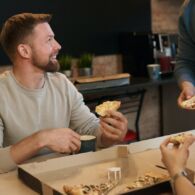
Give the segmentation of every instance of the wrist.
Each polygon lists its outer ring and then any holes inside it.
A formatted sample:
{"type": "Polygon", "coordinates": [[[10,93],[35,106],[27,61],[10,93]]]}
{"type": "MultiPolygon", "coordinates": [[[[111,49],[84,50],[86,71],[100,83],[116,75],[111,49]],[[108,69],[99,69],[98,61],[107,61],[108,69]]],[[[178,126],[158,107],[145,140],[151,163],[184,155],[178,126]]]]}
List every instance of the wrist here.
{"type": "Polygon", "coordinates": [[[109,146],[106,139],[105,138],[103,134],[101,134],[100,141],[101,145],[100,143],[101,147],[108,147],[109,146]]]}
{"type": "Polygon", "coordinates": [[[171,182],[173,193],[174,194],[176,194],[176,187],[174,186],[178,185],[177,186],[181,184],[180,180],[181,181],[183,181],[183,179],[187,178],[188,180],[187,174],[185,170],[180,170],[179,172],[175,173],[176,174],[171,177],[171,182]]]}
{"type": "Polygon", "coordinates": [[[107,147],[111,146],[115,144],[115,142],[107,137],[103,134],[101,136],[101,144],[103,147],[107,147]]]}
{"type": "Polygon", "coordinates": [[[174,175],[184,170],[186,170],[182,167],[175,167],[170,169],[169,170],[170,176],[173,177],[174,177],[174,175]]]}
{"type": "Polygon", "coordinates": [[[36,142],[38,150],[39,149],[41,149],[47,146],[47,140],[49,139],[46,138],[46,134],[44,130],[40,131],[36,133],[35,132],[35,136],[34,134],[36,140],[38,140],[36,142]]]}
{"type": "Polygon", "coordinates": [[[186,177],[187,179],[187,173],[184,169],[182,170],[181,170],[176,173],[171,177],[173,182],[175,182],[178,178],[182,177],[186,177]]]}
{"type": "Polygon", "coordinates": [[[191,82],[187,81],[183,81],[181,84],[181,88],[182,90],[189,89],[194,89],[194,86],[191,82]]]}

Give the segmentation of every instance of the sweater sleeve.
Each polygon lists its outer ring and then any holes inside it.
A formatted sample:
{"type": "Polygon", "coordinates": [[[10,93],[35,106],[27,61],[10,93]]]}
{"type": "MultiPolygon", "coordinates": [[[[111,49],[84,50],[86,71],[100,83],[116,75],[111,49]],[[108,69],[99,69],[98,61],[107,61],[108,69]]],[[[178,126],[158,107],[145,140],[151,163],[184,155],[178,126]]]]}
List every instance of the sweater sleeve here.
{"type": "Polygon", "coordinates": [[[15,162],[13,160],[10,154],[10,146],[4,148],[0,148],[0,173],[3,173],[8,172],[16,168],[17,166],[15,162]]]}
{"type": "Polygon", "coordinates": [[[17,165],[16,164],[13,160],[10,154],[10,146],[8,147],[3,147],[3,123],[1,119],[0,120],[0,173],[4,173],[12,170],[16,168],[17,165]]]}
{"type": "Polygon", "coordinates": [[[183,14],[182,14],[179,19],[179,32],[178,53],[176,58],[176,62],[175,71],[174,69],[175,76],[179,84],[184,81],[188,81],[195,85],[195,54],[194,56],[195,48],[195,43],[193,39],[194,35],[195,36],[192,30],[191,29],[189,33],[186,29],[186,27],[184,21],[183,14]]]}
{"type": "Polygon", "coordinates": [[[70,128],[74,130],[81,135],[86,134],[94,135],[97,136],[98,143],[100,141],[101,131],[100,133],[99,126],[99,120],[89,109],[84,103],[82,94],[78,92],[78,91],[72,83],[69,83],[69,92],[68,92],[70,96],[69,98],[71,103],[71,111],[70,128]]]}

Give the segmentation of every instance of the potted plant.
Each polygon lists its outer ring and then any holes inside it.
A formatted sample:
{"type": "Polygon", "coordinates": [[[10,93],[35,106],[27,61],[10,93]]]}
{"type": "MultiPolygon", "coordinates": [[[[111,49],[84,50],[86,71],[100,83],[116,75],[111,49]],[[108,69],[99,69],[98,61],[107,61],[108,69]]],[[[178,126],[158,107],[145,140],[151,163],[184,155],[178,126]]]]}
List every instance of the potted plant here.
{"type": "Polygon", "coordinates": [[[64,55],[62,55],[59,57],[60,71],[66,75],[68,77],[70,77],[72,72],[71,71],[72,57],[73,56],[62,54],[64,55]]]}
{"type": "Polygon", "coordinates": [[[78,63],[79,73],[80,76],[88,76],[92,75],[92,65],[93,55],[89,53],[84,53],[86,54],[82,54],[79,59],[78,63]]]}

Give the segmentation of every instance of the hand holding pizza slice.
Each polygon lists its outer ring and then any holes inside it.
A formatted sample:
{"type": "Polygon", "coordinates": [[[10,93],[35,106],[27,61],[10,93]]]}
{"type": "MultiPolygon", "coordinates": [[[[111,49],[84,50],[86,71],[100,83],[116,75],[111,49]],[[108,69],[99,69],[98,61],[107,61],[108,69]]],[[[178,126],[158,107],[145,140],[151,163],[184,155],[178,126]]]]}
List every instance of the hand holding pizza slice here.
{"type": "Polygon", "coordinates": [[[116,112],[119,108],[121,104],[121,102],[119,101],[107,101],[96,107],[95,111],[101,116],[100,118],[100,122],[101,140],[101,144],[105,147],[110,146],[117,143],[121,143],[126,135],[128,122],[125,116],[120,112],[116,112]]]}
{"type": "Polygon", "coordinates": [[[193,97],[187,100],[185,100],[181,103],[181,107],[185,109],[194,110],[195,108],[195,96],[193,96],[193,97]]]}
{"type": "Polygon", "coordinates": [[[181,134],[174,135],[169,138],[169,143],[173,143],[175,145],[183,144],[186,138],[186,137],[191,136],[193,135],[189,133],[179,133],[181,134]]]}

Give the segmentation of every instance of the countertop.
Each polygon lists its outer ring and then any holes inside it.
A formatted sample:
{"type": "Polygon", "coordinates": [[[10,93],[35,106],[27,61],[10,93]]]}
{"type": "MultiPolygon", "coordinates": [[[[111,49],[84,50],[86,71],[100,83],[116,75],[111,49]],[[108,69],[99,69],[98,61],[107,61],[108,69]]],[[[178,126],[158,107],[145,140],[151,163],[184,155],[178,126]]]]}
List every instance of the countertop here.
{"type": "Polygon", "coordinates": [[[149,78],[145,77],[131,77],[130,82],[130,84],[119,86],[108,87],[104,88],[84,90],[79,90],[83,95],[87,94],[104,93],[108,93],[116,91],[116,89],[120,89],[120,91],[124,91],[125,90],[129,91],[129,90],[133,91],[141,89],[144,89],[149,87],[162,85],[172,83],[176,83],[176,81],[172,74],[168,76],[164,77],[157,80],[150,80],[149,78]]]}

